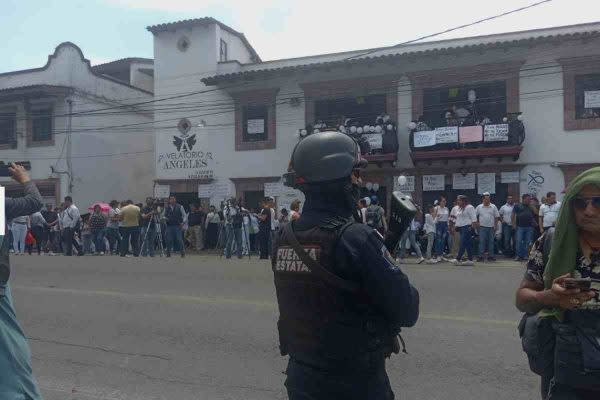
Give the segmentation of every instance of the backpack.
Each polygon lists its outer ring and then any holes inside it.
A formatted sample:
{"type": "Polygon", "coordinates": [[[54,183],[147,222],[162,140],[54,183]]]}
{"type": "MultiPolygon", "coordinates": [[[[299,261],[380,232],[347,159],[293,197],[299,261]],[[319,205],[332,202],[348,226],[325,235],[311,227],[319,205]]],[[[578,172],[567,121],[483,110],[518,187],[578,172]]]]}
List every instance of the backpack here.
{"type": "Polygon", "coordinates": [[[372,205],[367,208],[366,217],[367,225],[368,225],[373,228],[379,228],[381,225],[381,220],[380,207],[375,205],[372,205]]]}
{"type": "Polygon", "coordinates": [[[236,213],[236,214],[231,217],[232,221],[231,221],[233,226],[237,227],[241,227],[243,224],[243,215],[242,215],[240,210],[238,209],[236,213]]]}

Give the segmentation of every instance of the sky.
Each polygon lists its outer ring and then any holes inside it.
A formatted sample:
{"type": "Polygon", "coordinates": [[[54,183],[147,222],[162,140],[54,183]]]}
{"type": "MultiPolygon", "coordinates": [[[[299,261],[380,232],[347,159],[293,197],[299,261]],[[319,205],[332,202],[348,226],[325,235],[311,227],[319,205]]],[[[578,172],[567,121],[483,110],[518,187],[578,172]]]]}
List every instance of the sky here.
{"type": "MultiPolygon", "coordinates": [[[[338,0],[50,0],[0,0],[0,33],[3,55],[0,59],[0,72],[4,72],[43,66],[58,44],[67,40],[77,44],[93,65],[125,57],[153,57],[152,34],[146,30],[146,26],[186,19],[211,16],[244,33],[263,60],[269,60],[393,45],[534,3],[540,0],[455,0],[451,1],[431,0],[378,0],[360,1],[338,0]]],[[[437,37],[443,39],[600,21],[600,0],[554,0],[525,11],[437,37]]]]}

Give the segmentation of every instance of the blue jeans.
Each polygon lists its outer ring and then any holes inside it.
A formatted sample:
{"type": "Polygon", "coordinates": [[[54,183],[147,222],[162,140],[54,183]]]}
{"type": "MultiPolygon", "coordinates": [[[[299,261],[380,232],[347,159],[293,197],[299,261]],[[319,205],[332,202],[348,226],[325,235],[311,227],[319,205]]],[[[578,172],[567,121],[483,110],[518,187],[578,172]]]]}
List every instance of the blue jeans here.
{"type": "Polygon", "coordinates": [[[479,227],[479,257],[483,257],[483,256],[487,249],[488,257],[494,257],[494,249],[495,229],[491,227],[479,227]]]}
{"type": "Polygon", "coordinates": [[[448,222],[438,222],[436,225],[436,240],[435,255],[439,257],[443,256],[443,254],[448,235],[448,222]]]}
{"type": "Polygon", "coordinates": [[[528,249],[532,241],[533,233],[533,227],[517,227],[516,232],[516,253],[519,258],[526,259],[528,255],[528,249]]]}
{"type": "Polygon", "coordinates": [[[144,257],[150,255],[150,257],[154,257],[155,253],[155,249],[157,232],[156,229],[152,229],[148,230],[148,228],[142,228],[142,238],[143,242],[142,244],[141,255],[144,257]]]}
{"type": "Polygon", "coordinates": [[[103,252],[105,252],[105,243],[104,241],[105,233],[104,229],[103,229],[96,231],[92,231],[92,240],[94,244],[96,253],[103,252]]]}
{"type": "Polygon", "coordinates": [[[182,254],[185,254],[185,250],[183,242],[183,233],[181,227],[177,225],[166,226],[166,241],[167,253],[168,257],[175,248],[180,249],[182,254]]]}
{"type": "Polygon", "coordinates": [[[118,227],[107,227],[106,232],[106,236],[109,242],[109,251],[113,254],[115,254],[119,252],[120,248],[121,237],[120,232],[118,227]]]}
{"type": "Polygon", "coordinates": [[[456,259],[460,261],[466,250],[469,261],[473,261],[472,229],[471,226],[464,226],[456,229],[460,231],[460,244],[458,253],[456,259]]]}
{"type": "Polygon", "coordinates": [[[505,223],[503,223],[502,226],[503,254],[506,256],[511,256],[513,253],[513,231],[512,226],[505,223]]]}
{"type": "Polygon", "coordinates": [[[399,257],[404,259],[406,248],[406,240],[408,239],[412,248],[420,259],[422,257],[422,253],[420,247],[417,242],[416,237],[417,232],[410,230],[405,232],[402,237],[400,241],[400,246],[399,257]]]}
{"type": "Polygon", "coordinates": [[[242,230],[241,226],[239,227],[235,227],[231,224],[225,224],[226,233],[225,258],[231,258],[232,252],[232,248],[235,240],[236,251],[237,257],[240,258],[242,257],[242,230]]]}

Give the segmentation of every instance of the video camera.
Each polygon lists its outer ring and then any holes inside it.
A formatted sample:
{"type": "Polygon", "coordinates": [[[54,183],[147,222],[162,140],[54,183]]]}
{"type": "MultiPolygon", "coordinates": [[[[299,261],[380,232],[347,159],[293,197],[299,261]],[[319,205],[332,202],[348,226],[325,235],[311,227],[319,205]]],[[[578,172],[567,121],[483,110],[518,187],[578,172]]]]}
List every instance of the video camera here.
{"type": "Polygon", "coordinates": [[[408,196],[401,192],[397,191],[392,193],[389,228],[385,240],[385,246],[391,254],[395,249],[402,235],[409,227],[412,220],[417,212],[417,207],[410,196],[408,196]]]}

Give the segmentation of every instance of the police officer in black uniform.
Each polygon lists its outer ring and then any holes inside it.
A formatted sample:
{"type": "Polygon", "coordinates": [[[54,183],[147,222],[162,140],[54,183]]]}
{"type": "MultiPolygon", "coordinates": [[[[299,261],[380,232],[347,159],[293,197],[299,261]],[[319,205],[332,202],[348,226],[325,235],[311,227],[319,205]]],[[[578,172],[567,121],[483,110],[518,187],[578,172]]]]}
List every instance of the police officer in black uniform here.
{"type": "Polygon", "coordinates": [[[352,213],[359,196],[359,169],[366,166],[356,142],[350,137],[340,133],[327,131],[311,135],[300,142],[294,150],[285,183],[303,190],[306,199],[301,218],[288,224],[278,233],[273,248],[272,265],[280,314],[278,325],[281,355],[290,355],[285,383],[290,400],[309,399],[366,399],[373,400],[394,398],[385,368],[385,359],[400,350],[398,339],[401,327],[410,327],[416,323],[419,311],[419,294],[390,256],[379,233],[365,225],[353,222],[352,213]]]}

